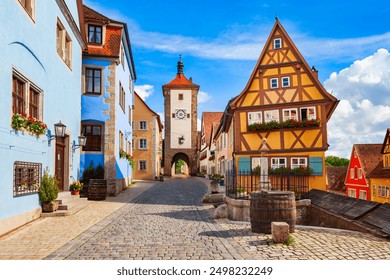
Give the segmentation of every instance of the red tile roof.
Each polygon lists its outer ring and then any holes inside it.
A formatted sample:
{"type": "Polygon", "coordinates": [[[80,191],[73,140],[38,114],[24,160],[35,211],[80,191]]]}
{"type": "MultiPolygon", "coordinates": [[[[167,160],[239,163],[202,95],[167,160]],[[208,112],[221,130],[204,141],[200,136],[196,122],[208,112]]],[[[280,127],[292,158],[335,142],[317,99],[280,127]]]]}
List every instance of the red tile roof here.
{"type": "Polygon", "coordinates": [[[196,87],[199,85],[197,85],[192,82],[192,79],[188,79],[183,75],[185,74],[177,74],[177,75],[172,81],[165,85],[168,86],[191,86],[196,87]]]}
{"type": "Polygon", "coordinates": [[[354,144],[355,150],[356,148],[357,155],[359,158],[364,173],[367,179],[368,178],[370,177],[372,172],[376,169],[378,165],[382,160],[382,156],[380,152],[381,152],[382,144],[354,144]]]}
{"type": "Polygon", "coordinates": [[[212,137],[211,132],[213,124],[214,123],[220,123],[223,112],[203,112],[202,115],[202,119],[203,131],[205,135],[206,139],[206,145],[209,146],[211,137],[212,137]]]}
{"type": "Polygon", "coordinates": [[[123,29],[124,23],[119,22],[111,19],[107,17],[84,5],[84,16],[86,24],[90,23],[99,24],[106,26],[105,37],[103,40],[103,45],[93,44],[88,44],[88,49],[87,54],[90,55],[118,57],[120,56],[120,49],[123,29]],[[116,23],[113,27],[110,23],[116,23]],[[118,26],[119,23],[122,26],[118,26]]]}

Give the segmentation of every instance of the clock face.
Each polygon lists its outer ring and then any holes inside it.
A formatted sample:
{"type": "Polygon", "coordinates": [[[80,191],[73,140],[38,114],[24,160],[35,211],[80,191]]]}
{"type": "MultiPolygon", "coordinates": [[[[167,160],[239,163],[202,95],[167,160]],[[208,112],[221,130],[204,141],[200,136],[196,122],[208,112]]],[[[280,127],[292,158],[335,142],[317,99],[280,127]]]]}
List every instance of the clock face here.
{"type": "Polygon", "coordinates": [[[185,109],[176,109],[176,114],[175,112],[176,118],[177,119],[186,119],[187,114],[185,109]]]}

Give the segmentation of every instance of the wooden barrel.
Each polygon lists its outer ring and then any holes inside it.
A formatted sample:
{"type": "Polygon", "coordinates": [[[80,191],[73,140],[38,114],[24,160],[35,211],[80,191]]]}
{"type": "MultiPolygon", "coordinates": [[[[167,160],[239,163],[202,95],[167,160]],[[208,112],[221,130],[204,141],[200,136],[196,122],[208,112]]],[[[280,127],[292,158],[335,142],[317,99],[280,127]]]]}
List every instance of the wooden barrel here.
{"type": "Polygon", "coordinates": [[[88,200],[105,200],[107,195],[107,180],[101,179],[90,179],[89,183],[88,192],[88,200]]]}
{"type": "Polygon", "coordinates": [[[296,214],[296,207],[295,196],[293,192],[283,191],[272,191],[268,192],[254,192],[251,194],[250,211],[250,217],[252,232],[271,234],[271,222],[285,222],[289,224],[289,232],[292,233],[295,231],[296,214]]]}

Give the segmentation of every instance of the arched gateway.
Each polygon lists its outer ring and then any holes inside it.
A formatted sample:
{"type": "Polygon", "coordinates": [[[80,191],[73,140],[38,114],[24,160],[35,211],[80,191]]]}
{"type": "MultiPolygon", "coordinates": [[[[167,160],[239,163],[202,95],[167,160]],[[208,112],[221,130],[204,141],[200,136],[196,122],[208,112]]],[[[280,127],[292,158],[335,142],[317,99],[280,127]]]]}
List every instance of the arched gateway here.
{"type": "Polygon", "coordinates": [[[164,174],[169,176],[173,175],[172,168],[173,164],[179,160],[186,162],[188,170],[188,174],[195,174],[197,171],[196,157],[197,113],[197,97],[199,89],[199,85],[192,83],[192,78],[188,79],[184,76],[184,65],[180,57],[177,67],[177,75],[172,81],[162,87],[164,98],[165,124],[164,155],[164,174]]]}

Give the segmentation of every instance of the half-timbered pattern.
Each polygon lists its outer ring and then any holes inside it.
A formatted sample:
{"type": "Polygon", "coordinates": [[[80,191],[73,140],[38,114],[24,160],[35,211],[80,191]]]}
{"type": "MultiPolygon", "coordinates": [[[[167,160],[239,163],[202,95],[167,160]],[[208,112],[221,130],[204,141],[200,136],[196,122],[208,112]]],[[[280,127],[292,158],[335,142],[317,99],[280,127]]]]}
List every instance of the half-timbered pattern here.
{"type": "Polygon", "coordinates": [[[310,188],[326,189],[324,162],[324,153],[328,149],[327,124],[338,103],[337,99],[327,92],[318,80],[318,73],[316,69],[309,66],[277,18],[274,26],[245,88],[237,97],[230,101],[224,115],[222,122],[229,125],[221,125],[220,128],[227,132],[230,126],[234,125],[234,150],[236,170],[251,170],[258,166],[262,139],[266,137],[269,150],[269,167],[275,168],[284,167],[288,168],[303,167],[309,167],[314,170],[310,180],[310,188]]]}

